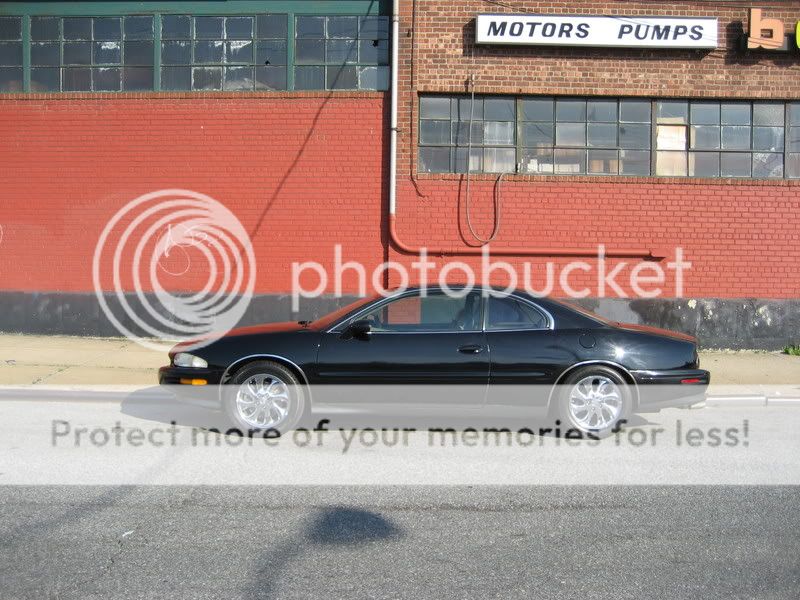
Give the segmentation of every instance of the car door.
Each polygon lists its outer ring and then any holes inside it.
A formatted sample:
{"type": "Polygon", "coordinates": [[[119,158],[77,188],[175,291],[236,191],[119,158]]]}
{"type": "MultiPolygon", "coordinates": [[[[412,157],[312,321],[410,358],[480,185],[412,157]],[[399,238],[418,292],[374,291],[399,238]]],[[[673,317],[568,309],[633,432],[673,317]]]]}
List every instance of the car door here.
{"type": "Polygon", "coordinates": [[[426,294],[416,291],[378,302],[332,330],[322,334],[318,353],[316,380],[325,387],[325,401],[348,404],[391,403],[477,407],[483,404],[488,381],[489,359],[482,327],[482,300],[480,292],[471,292],[460,297],[429,290],[426,294]],[[370,322],[370,332],[363,335],[351,335],[348,324],[357,320],[370,322]],[[366,386],[354,391],[352,386],[366,386]]]}

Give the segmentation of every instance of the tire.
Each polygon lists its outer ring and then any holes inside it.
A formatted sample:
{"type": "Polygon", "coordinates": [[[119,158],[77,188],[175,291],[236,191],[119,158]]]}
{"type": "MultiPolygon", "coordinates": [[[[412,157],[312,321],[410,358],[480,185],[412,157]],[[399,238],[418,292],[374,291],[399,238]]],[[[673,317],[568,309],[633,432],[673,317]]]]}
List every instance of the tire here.
{"type": "Polygon", "coordinates": [[[223,407],[226,415],[235,428],[243,433],[251,435],[258,433],[275,432],[282,434],[295,428],[305,414],[306,404],[306,395],[304,387],[295,374],[283,365],[270,361],[257,361],[245,365],[233,375],[225,386],[223,397],[223,407]]]}
{"type": "Polygon", "coordinates": [[[630,385],[617,370],[601,365],[590,365],[574,371],[559,385],[558,396],[558,414],[563,428],[576,430],[587,436],[594,438],[605,437],[621,425],[621,421],[627,419],[632,410],[632,397],[630,385]]]}

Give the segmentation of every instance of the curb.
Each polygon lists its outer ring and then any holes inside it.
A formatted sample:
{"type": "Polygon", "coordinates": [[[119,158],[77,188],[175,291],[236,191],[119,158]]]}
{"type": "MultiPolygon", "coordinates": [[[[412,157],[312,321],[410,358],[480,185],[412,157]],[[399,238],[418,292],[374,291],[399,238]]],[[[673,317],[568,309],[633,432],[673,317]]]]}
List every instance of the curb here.
{"type": "Polygon", "coordinates": [[[128,390],[122,390],[113,388],[105,389],[85,388],[55,389],[50,387],[44,388],[37,388],[30,386],[0,388],[0,401],[33,401],[93,403],[114,402],[121,402],[135,394],[138,399],[156,402],[174,400],[173,395],[158,388],[149,387],[145,388],[132,388],[128,390]]]}

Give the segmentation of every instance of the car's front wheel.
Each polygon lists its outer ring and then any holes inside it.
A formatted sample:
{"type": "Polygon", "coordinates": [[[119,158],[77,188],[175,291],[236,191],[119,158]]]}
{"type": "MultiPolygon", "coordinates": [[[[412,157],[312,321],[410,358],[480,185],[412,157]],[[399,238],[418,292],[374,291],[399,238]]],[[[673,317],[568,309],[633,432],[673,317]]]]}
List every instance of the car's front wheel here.
{"type": "Polygon", "coordinates": [[[577,370],[568,376],[559,389],[559,415],[563,424],[568,427],[593,436],[602,437],[609,434],[624,419],[630,414],[632,399],[630,386],[616,370],[600,365],[591,365],[577,370]]]}
{"type": "Polygon", "coordinates": [[[270,361],[258,361],[246,365],[234,374],[225,387],[223,403],[226,414],[234,426],[241,432],[248,433],[271,431],[283,433],[292,429],[297,425],[304,413],[305,407],[305,396],[303,387],[297,377],[283,365],[270,361]]]}

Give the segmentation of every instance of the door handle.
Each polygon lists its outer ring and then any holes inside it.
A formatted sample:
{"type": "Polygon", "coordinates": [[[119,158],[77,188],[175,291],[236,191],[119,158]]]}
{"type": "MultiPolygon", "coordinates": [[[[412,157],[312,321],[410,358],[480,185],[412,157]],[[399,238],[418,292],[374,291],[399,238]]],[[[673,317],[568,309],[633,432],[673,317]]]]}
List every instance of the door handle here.
{"type": "Polygon", "coordinates": [[[458,347],[458,351],[465,354],[477,354],[483,351],[484,347],[480,345],[476,344],[470,345],[465,345],[458,347]]]}

